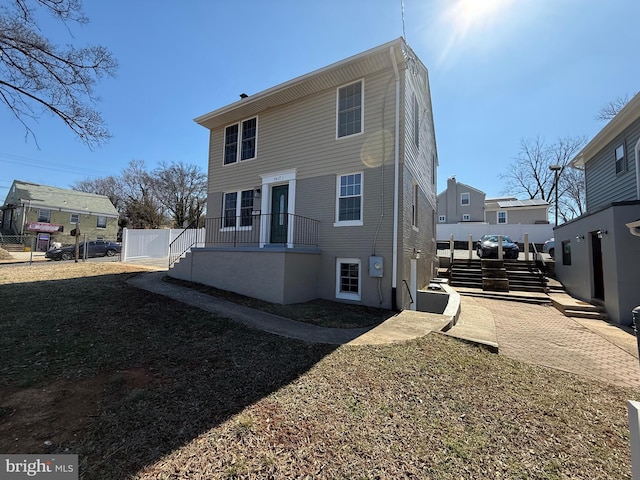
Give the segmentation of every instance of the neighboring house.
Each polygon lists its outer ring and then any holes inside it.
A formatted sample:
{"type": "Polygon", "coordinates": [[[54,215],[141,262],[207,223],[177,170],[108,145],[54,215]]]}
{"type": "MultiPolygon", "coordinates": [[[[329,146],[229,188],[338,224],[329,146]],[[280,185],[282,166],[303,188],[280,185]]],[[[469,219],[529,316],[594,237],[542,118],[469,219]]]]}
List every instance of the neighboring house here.
{"type": "Polygon", "coordinates": [[[508,235],[515,241],[519,243],[529,242],[541,245],[553,235],[552,229],[547,219],[549,206],[548,202],[539,199],[527,200],[518,200],[513,197],[495,198],[485,199],[485,193],[468,185],[457,182],[455,176],[447,179],[447,189],[437,196],[437,241],[444,242],[450,240],[452,234],[455,241],[462,242],[467,242],[470,235],[474,242],[486,234],[508,235]]]}
{"type": "Polygon", "coordinates": [[[640,94],[638,94],[596,135],[570,163],[571,167],[585,169],[586,213],[554,229],[555,243],[556,275],[570,294],[586,301],[601,303],[612,321],[624,325],[632,324],[632,309],[640,304],[640,290],[637,285],[640,262],[640,138],[640,94]]]}
{"type": "Polygon", "coordinates": [[[393,309],[416,308],[416,291],[428,285],[437,266],[435,242],[436,178],[437,156],[427,69],[401,38],[251,96],[241,95],[241,100],[194,119],[209,130],[209,179],[205,247],[193,249],[168,274],[277,303],[295,303],[320,298],[393,309]]]}
{"type": "Polygon", "coordinates": [[[485,217],[484,213],[485,205],[485,193],[468,185],[456,182],[455,175],[447,179],[447,189],[437,196],[437,220],[438,224],[452,224],[460,222],[485,222],[485,217]]]}
{"type": "Polygon", "coordinates": [[[485,204],[485,219],[486,223],[498,225],[519,224],[548,224],[549,203],[542,199],[533,199],[519,200],[514,197],[506,197],[502,198],[494,198],[486,199],[485,204]]]}
{"type": "Polygon", "coordinates": [[[81,235],[85,235],[91,239],[115,240],[118,232],[118,213],[109,199],[105,196],[14,180],[1,209],[3,213],[1,229],[4,234],[17,235],[34,234],[38,240],[37,246],[38,250],[46,250],[50,242],[70,243],[75,239],[68,234],[79,225],[81,235]]]}

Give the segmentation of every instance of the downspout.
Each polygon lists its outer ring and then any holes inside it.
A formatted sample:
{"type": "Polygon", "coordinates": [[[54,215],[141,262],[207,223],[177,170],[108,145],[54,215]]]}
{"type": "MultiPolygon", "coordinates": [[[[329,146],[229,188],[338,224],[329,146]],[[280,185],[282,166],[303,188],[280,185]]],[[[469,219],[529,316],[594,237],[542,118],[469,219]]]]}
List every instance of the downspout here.
{"type": "Polygon", "coordinates": [[[398,219],[399,197],[399,131],[400,99],[400,78],[395,56],[394,46],[390,46],[390,53],[396,81],[395,104],[394,154],[394,184],[393,215],[393,235],[392,258],[392,310],[397,311],[397,286],[398,252],[398,219]]]}

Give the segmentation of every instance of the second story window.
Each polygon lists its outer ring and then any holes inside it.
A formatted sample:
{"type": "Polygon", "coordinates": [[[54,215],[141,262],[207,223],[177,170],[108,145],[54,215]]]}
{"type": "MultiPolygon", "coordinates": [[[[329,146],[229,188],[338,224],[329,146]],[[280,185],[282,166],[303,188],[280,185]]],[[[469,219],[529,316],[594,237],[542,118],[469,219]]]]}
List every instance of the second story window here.
{"type": "Polygon", "coordinates": [[[463,206],[468,206],[470,203],[470,194],[468,193],[461,193],[461,203],[459,203],[463,206]]]}
{"type": "Polygon", "coordinates": [[[506,224],[507,222],[507,212],[505,211],[498,211],[497,214],[497,223],[500,224],[506,224]]]}
{"type": "Polygon", "coordinates": [[[625,153],[624,144],[620,144],[615,150],[615,168],[616,174],[622,173],[626,170],[625,153]]]}
{"type": "Polygon", "coordinates": [[[363,81],[359,81],[352,84],[342,87],[338,89],[337,112],[337,137],[339,138],[355,134],[362,133],[363,115],[363,81]]]}
{"type": "Polygon", "coordinates": [[[256,157],[257,129],[257,117],[255,117],[244,121],[239,124],[230,125],[225,128],[224,145],[224,158],[223,163],[226,165],[239,161],[252,159],[256,157]]]}
{"type": "Polygon", "coordinates": [[[105,216],[97,216],[96,225],[97,228],[106,228],[107,226],[107,217],[105,216]]]}

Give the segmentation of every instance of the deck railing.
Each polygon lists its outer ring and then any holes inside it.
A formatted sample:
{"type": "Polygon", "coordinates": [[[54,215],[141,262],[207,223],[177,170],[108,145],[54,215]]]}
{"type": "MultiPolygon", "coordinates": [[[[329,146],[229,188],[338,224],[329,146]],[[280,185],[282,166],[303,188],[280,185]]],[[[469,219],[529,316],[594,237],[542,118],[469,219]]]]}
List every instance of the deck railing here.
{"type": "Polygon", "coordinates": [[[249,246],[280,245],[289,245],[311,247],[319,247],[319,221],[317,220],[293,214],[254,214],[256,215],[231,216],[212,218],[207,218],[205,223],[206,233],[206,246],[244,247],[249,246]]]}

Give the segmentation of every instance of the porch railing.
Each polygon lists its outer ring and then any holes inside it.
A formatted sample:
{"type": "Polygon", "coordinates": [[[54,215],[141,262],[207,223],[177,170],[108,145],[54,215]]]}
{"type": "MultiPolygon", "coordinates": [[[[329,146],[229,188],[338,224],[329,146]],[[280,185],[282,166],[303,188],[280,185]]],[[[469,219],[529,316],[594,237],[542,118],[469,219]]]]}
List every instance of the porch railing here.
{"type": "Polygon", "coordinates": [[[203,239],[199,237],[199,233],[202,230],[197,228],[199,221],[195,220],[169,244],[169,268],[180,258],[194,245],[203,241],[203,239]]]}
{"type": "Polygon", "coordinates": [[[244,246],[280,245],[289,245],[311,247],[319,247],[319,221],[317,220],[293,214],[255,214],[235,217],[231,216],[206,219],[206,242],[207,246],[239,247],[244,246]]]}

